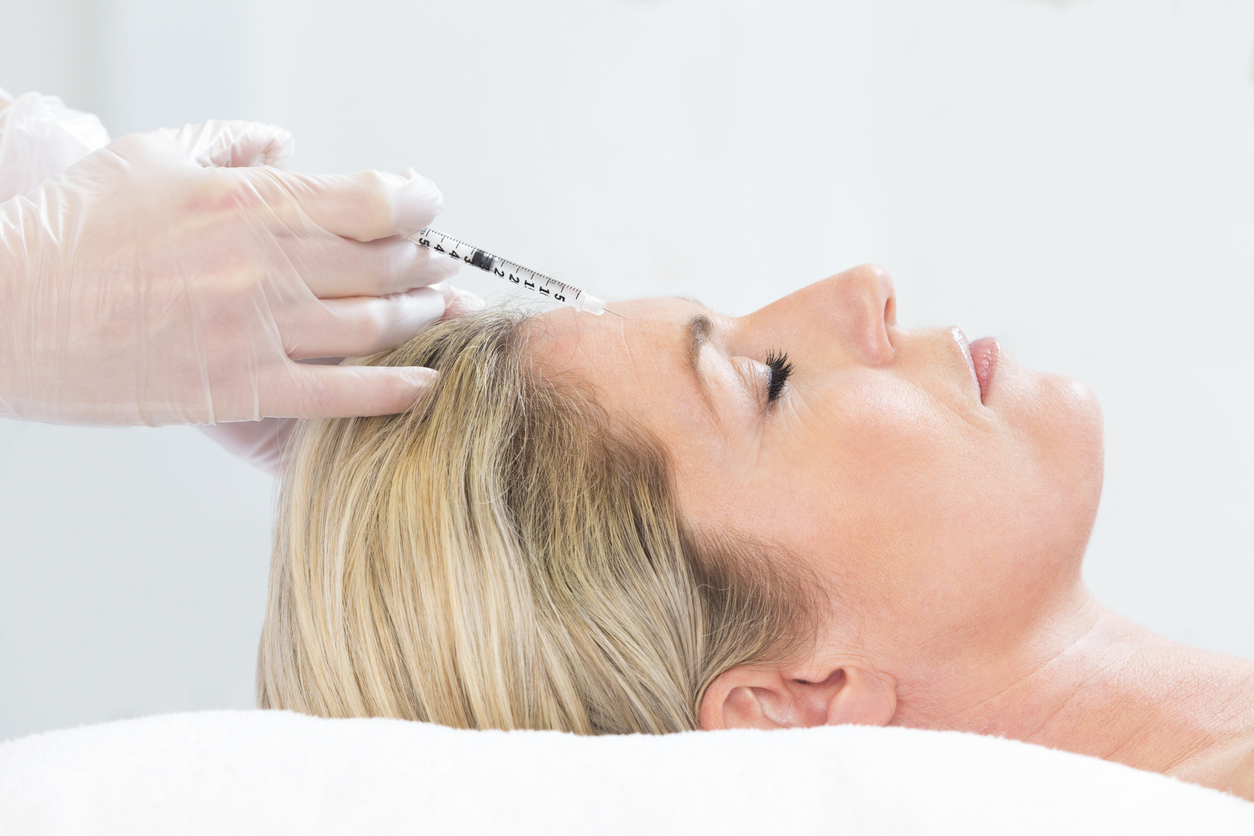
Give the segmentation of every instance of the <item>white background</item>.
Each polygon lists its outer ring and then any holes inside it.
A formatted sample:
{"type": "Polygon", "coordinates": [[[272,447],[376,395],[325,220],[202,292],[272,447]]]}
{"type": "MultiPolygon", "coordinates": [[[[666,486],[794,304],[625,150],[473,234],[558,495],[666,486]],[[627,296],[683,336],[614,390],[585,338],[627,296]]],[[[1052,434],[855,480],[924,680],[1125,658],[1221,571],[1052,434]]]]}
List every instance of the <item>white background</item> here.
{"type": "MultiPolygon", "coordinates": [[[[441,185],[447,200],[440,228],[609,298],[683,293],[735,315],[858,262],[878,261],[895,276],[902,325],[959,324],[971,338],[994,334],[1023,364],[1080,378],[1097,393],[1106,414],[1107,480],[1085,574],[1101,600],[1157,631],[1202,646],[1254,658],[1254,3],[1249,0],[813,0],[355,0],[219,0],[0,0],[0,87],[62,95],[71,106],[99,113],[114,135],[209,118],[249,118],[282,124],[298,136],[297,168],[314,171],[417,168],[441,185]]],[[[229,458],[189,429],[92,430],[0,422],[0,736],[171,710],[252,706],[253,663],[268,571],[270,480],[229,458]]],[[[495,292],[487,278],[465,284],[495,292]]]]}

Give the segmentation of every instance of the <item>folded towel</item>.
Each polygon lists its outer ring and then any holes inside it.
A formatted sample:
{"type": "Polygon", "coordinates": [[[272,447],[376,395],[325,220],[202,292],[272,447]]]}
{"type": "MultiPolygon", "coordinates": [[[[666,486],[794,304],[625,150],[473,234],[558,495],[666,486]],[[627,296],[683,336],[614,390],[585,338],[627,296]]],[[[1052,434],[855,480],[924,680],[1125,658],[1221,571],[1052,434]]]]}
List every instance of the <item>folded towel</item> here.
{"type": "Polygon", "coordinates": [[[745,731],[589,738],[553,732],[476,732],[384,719],[325,720],[279,711],[178,713],[30,736],[0,745],[0,834],[112,834],[479,834],[756,833],[772,831],[884,834],[1254,834],[1254,805],[1215,791],[1095,759],[1012,741],[961,733],[847,726],[772,732],[745,731]]]}

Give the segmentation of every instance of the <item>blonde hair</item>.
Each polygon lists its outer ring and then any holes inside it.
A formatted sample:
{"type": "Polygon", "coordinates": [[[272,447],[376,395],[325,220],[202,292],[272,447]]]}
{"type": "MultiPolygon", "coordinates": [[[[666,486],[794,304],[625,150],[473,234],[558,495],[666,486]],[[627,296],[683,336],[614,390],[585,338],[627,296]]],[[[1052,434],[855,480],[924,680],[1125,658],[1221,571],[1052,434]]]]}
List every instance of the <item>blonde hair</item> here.
{"type": "Polygon", "coordinates": [[[552,729],[583,733],[660,733],[694,729],[705,687],[726,668],[789,654],[806,633],[803,585],[772,568],[764,549],[697,537],[680,521],[662,447],[644,431],[606,413],[580,381],[546,378],[528,365],[522,337],[527,317],[499,310],[436,324],[399,349],[365,361],[382,365],[422,365],[440,370],[440,380],[409,413],[386,417],[306,421],[295,432],[280,490],[268,602],[258,661],[259,705],[330,717],[382,716],[434,722],[461,728],[552,729]]]}

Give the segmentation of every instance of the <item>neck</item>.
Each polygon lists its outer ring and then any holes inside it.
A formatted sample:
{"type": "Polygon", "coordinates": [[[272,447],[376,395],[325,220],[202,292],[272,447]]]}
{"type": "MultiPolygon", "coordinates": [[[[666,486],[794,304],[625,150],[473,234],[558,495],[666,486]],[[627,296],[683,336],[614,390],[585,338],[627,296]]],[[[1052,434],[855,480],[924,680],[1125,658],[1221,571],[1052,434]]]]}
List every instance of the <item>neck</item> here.
{"type": "Polygon", "coordinates": [[[918,679],[901,681],[896,724],[929,728],[945,728],[997,735],[1102,758],[1229,792],[1254,801],[1254,662],[1192,648],[1159,636],[1110,612],[1081,587],[1068,605],[1032,629],[1033,633],[1011,650],[990,677],[987,657],[925,670],[918,679]]]}

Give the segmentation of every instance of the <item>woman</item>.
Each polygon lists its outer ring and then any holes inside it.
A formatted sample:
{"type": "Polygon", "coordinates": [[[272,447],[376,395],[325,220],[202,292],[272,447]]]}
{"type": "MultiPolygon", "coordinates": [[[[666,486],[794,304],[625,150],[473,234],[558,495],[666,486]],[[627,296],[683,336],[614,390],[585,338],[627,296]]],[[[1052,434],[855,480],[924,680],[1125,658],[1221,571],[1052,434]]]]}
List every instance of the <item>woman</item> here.
{"type": "Polygon", "coordinates": [[[259,670],[260,704],[330,716],[384,715],[481,728],[555,728],[590,734],[855,723],[963,730],[1005,736],[1113,760],[1254,798],[1254,663],[1184,647],[1107,612],[1084,587],[1080,572],[1103,481],[1101,413],[1090,391],[1072,380],[1024,370],[991,339],[969,345],[959,330],[899,328],[892,283],[881,269],[862,266],[816,283],[746,317],[730,320],[682,299],[639,300],[615,306],[624,319],[555,311],[527,320],[496,312],[442,323],[376,363],[437,367],[441,381],[407,416],[311,422],[297,432],[284,482],[259,670]]]}

